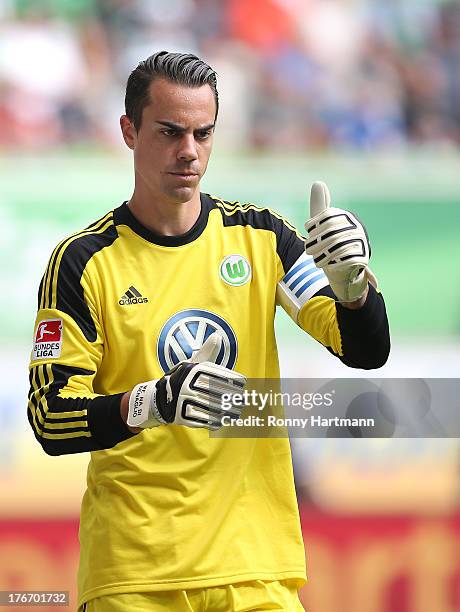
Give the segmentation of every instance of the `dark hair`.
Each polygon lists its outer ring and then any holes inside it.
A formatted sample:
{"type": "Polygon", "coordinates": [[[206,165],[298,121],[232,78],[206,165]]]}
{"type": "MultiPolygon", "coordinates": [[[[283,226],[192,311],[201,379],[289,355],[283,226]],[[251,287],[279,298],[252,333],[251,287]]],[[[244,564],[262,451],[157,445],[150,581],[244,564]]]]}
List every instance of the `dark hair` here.
{"type": "Polygon", "coordinates": [[[125,100],[125,113],[132,122],[137,131],[141,127],[142,113],[145,106],[150,103],[149,86],[156,78],[163,78],[175,83],[192,87],[197,87],[207,84],[212,88],[216,105],[216,119],[218,111],[217,74],[210,66],[193,54],[172,53],[165,51],[159,51],[140,63],[131,73],[127,82],[125,100]]]}

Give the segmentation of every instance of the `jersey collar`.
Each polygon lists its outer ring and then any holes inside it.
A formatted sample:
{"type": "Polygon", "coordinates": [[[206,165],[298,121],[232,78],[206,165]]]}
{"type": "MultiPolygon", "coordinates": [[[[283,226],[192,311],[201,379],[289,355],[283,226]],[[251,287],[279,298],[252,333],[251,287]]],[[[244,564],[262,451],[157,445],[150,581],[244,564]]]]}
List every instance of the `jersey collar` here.
{"type": "Polygon", "coordinates": [[[130,210],[126,202],[114,210],[114,217],[115,225],[125,225],[131,228],[137,234],[146,240],[156,245],[173,247],[185,245],[197,239],[203,232],[207,224],[209,212],[213,206],[211,198],[206,194],[200,192],[201,208],[200,215],[192,228],[182,235],[174,236],[166,236],[158,234],[148,229],[140,223],[130,210]]]}

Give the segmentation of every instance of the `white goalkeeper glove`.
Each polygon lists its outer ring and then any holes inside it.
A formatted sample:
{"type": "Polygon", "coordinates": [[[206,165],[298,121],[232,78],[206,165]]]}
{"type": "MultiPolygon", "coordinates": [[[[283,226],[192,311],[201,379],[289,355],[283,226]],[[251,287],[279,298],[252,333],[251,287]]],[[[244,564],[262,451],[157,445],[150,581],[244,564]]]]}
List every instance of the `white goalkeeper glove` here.
{"type": "Polygon", "coordinates": [[[316,182],[312,184],[310,200],[310,218],[304,226],[308,233],[308,239],[305,246],[306,253],[313,256],[316,267],[322,268],[328,279],[331,287],[339,302],[352,302],[361,298],[365,293],[369,282],[376,287],[378,282],[368,266],[371,250],[367,233],[365,228],[355,215],[348,211],[330,206],[330,194],[325,182],[316,182]]]}
{"type": "Polygon", "coordinates": [[[214,363],[221,349],[222,338],[218,333],[214,331],[192,358],[178,363],[161,378],[136,385],[130,394],[127,421],[129,427],[150,428],[165,424],[183,425],[196,428],[219,429],[222,425],[223,415],[239,419],[243,406],[235,406],[228,410],[222,406],[222,398],[225,394],[225,404],[231,403],[231,396],[236,393],[240,394],[246,383],[246,377],[239,373],[214,363]]]}

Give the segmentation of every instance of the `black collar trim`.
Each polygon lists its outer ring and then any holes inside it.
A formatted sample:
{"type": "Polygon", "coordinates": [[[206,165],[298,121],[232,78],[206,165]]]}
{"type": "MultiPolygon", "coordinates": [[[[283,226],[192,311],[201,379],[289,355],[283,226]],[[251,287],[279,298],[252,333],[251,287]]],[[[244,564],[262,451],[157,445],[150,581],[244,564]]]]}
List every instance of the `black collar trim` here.
{"type": "Polygon", "coordinates": [[[130,210],[126,202],[114,210],[114,219],[115,225],[125,225],[131,228],[137,234],[149,242],[162,246],[175,247],[187,244],[197,239],[203,233],[208,221],[209,211],[216,206],[207,194],[200,193],[201,207],[200,215],[191,229],[184,234],[176,236],[166,236],[158,234],[148,229],[140,223],[130,210]]]}

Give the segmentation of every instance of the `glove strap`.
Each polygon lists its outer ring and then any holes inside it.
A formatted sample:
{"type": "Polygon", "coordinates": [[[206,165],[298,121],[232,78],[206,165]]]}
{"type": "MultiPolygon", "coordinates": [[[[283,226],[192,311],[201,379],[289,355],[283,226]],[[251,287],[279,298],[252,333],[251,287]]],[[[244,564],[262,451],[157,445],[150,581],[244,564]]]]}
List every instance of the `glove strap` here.
{"type": "Polygon", "coordinates": [[[146,428],[156,427],[162,424],[166,423],[159,412],[156,403],[156,386],[157,380],[153,380],[148,382],[138,384],[133,389],[130,396],[127,421],[127,425],[131,427],[146,428]]]}

